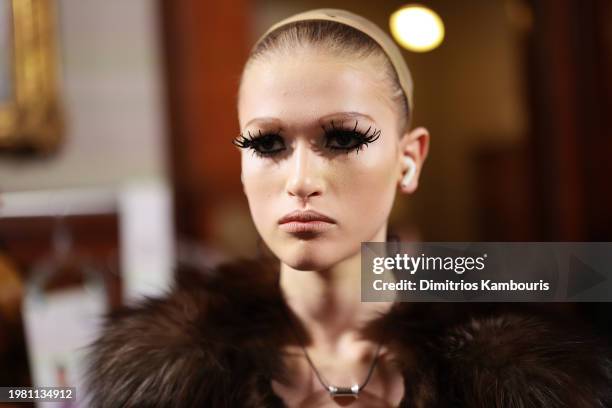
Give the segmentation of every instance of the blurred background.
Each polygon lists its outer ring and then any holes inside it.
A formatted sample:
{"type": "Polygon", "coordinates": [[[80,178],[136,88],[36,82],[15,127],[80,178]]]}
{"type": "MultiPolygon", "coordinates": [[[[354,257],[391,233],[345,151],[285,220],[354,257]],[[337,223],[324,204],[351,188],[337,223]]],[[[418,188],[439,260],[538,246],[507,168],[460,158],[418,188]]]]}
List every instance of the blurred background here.
{"type": "MultiPolygon", "coordinates": [[[[343,8],[368,17],[388,32],[390,15],[407,3],[399,1],[235,0],[225,2],[130,0],[78,0],[38,1],[0,0],[0,163],[0,385],[52,385],[76,382],[72,349],[96,331],[89,317],[144,295],[155,295],[166,289],[177,261],[211,265],[234,256],[254,257],[261,250],[240,183],[239,152],[230,142],[239,132],[235,103],[239,77],[251,45],[271,24],[294,13],[317,7],[343,8]],[[33,42],[44,48],[38,64],[45,79],[36,90],[28,89],[30,55],[33,42]],[[28,38],[20,28],[24,18],[37,18],[40,37],[28,38]],[[44,22],[35,7],[47,7],[44,22]],[[50,340],[50,332],[67,334],[50,340]],[[87,321],[72,328],[70,321],[87,321]]],[[[444,37],[439,46],[427,52],[403,51],[415,81],[414,126],[426,126],[432,134],[430,152],[417,193],[397,198],[389,226],[401,239],[431,241],[612,241],[612,3],[608,0],[436,0],[419,2],[438,14],[444,25],[444,37]]],[[[611,310],[607,304],[583,304],[570,307],[603,334],[609,335],[611,310]]]]}

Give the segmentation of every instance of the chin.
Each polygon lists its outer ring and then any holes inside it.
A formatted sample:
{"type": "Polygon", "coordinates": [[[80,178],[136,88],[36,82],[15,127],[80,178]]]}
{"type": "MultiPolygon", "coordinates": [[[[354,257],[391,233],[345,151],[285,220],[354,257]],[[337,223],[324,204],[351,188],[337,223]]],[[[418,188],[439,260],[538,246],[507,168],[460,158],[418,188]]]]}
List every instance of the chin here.
{"type": "Polygon", "coordinates": [[[334,265],[339,261],[326,261],[319,258],[314,258],[287,259],[286,263],[283,259],[283,262],[287,265],[296,270],[303,271],[320,271],[328,269],[334,265]]]}
{"type": "Polygon", "coordinates": [[[283,263],[294,269],[303,271],[314,270],[318,271],[328,269],[344,259],[344,257],[338,257],[344,252],[339,248],[330,248],[329,244],[325,246],[317,245],[311,245],[307,242],[302,242],[298,244],[291,244],[285,246],[275,254],[283,263]]]}

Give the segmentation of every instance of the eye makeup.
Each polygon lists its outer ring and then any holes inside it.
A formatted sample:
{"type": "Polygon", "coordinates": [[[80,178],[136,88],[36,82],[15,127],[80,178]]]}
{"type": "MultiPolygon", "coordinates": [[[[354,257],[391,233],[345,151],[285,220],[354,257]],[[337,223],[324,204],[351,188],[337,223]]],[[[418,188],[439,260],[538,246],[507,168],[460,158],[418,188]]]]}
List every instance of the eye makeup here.
{"type": "Polygon", "coordinates": [[[344,151],[348,153],[354,150],[358,153],[362,149],[375,141],[380,137],[381,131],[377,129],[372,129],[372,125],[368,129],[364,131],[357,130],[358,124],[357,119],[353,128],[346,129],[342,125],[338,129],[332,119],[331,124],[331,128],[326,128],[323,124],[322,128],[325,133],[325,147],[334,150],[344,151]]]}
{"type": "MultiPolygon", "coordinates": [[[[364,131],[358,130],[358,120],[356,120],[353,127],[345,127],[343,122],[338,126],[333,119],[329,124],[321,126],[324,134],[324,147],[333,152],[345,152],[347,154],[355,150],[357,154],[362,149],[377,140],[381,136],[381,131],[370,126],[364,131]]],[[[263,134],[261,130],[254,136],[249,130],[246,137],[242,132],[237,138],[233,139],[232,143],[242,149],[251,149],[257,155],[261,157],[270,157],[275,156],[287,149],[284,140],[279,131],[267,132],[263,134]]]]}
{"type": "Polygon", "coordinates": [[[232,140],[233,144],[242,149],[250,149],[259,156],[274,156],[287,149],[286,148],[284,141],[279,131],[263,133],[259,129],[258,135],[254,136],[248,130],[246,138],[242,132],[237,138],[232,140]]]}

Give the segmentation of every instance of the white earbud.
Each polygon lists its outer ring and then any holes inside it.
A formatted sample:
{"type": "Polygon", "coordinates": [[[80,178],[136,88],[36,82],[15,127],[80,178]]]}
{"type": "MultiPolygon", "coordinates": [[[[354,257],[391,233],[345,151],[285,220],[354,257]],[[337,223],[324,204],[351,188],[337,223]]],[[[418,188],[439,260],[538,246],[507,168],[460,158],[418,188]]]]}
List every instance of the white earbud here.
{"type": "Polygon", "coordinates": [[[408,171],[404,176],[401,182],[401,186],[406,189],[411,182],[416,172],[416,165],[415,161],[411,158],[407,157],[403,159],[405,163],[408,167],[408,171]]]}

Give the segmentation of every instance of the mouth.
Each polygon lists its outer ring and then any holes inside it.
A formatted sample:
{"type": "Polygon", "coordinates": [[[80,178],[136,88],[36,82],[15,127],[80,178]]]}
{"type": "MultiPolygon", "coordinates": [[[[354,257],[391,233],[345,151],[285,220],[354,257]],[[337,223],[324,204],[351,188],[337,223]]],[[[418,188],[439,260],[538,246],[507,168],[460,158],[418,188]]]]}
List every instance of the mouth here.
{"type": "Polygon", "coordinates": [[[280,229],[286,232],[293,233],[313,233],[322,232],[332,228],[336,221],[325,215],[312,210],[308,210],[304,211],[300,210],[296,210],[283,216],[278,222],[280,229]]]}

